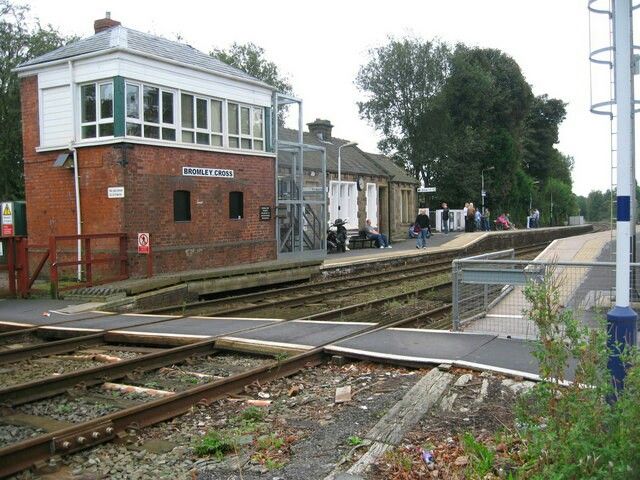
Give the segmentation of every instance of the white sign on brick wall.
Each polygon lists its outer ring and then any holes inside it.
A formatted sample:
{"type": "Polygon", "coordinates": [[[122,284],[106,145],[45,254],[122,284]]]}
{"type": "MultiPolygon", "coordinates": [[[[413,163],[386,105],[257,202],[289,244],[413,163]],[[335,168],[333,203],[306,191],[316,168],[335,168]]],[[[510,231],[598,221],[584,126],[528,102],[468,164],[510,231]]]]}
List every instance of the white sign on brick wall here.
{"type": "Polygon", "coordinates": [[[125,191],[123,186],[119,186],[115,187],[108,187],[108,192],[107,190],[108,198],[124,198],[125,196],[125,191]]]}

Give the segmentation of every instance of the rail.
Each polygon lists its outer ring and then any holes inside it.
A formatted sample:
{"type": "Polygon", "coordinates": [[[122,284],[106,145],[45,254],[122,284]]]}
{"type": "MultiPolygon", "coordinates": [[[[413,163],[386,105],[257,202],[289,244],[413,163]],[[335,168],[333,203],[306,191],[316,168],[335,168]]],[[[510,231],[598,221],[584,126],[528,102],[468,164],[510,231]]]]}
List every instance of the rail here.
{"type": "Polygon", "coordinates": [[[129,278],[127,251],[127,235],[123,233],[107,233],[102,234],[67,235],[63,236],[50,236],[47,245],[29,245],[27,237],[21,236],[5,237],[7,265],[0,265],[0,271],[8,270],[9,291],[12,297],[28,297],[32,291],[33,285],[49,260],[51,298],[58,298],[59,291],[78,287],[79,285],[90,286],[129,278]],[[60,288],[60,269],[68,266],[84,266],[84,281],[60,288]],[[59,260],[59,244],[66,241],[82,242],[82,258],[73,260],[59,260]],[[98,257],[94,256],[92,242],[107,239],[118,239],[118,254],[98,257]],[[95,281],[93,269],[93,264],[107,264],[113,262],[119,263],[119,274],[95,281]],[[41,256],[36,260],[34,272],[30,274],[31,259],[39,249],[41,256]]]}

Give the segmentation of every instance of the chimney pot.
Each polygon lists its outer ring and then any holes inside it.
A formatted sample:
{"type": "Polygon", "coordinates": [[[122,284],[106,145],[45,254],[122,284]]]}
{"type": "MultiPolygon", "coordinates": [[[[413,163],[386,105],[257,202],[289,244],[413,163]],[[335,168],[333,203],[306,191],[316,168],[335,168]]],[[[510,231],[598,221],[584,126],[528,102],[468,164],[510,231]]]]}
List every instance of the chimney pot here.
{"type": "Polygon", "coordinates": [[[118,21],[111,19],[111,12],[106,11],[105,18],[99,19],[94,21],[94,30],[96,34],[103,31],[122,24],[118,21]]]}
{"type": "Polygon", "coordinates": [[[316,119],[315,121],[307,124],[310,133],[314,134],[322,140],[329,141],[332,137],[332,130],[333,126],[329,120],[320,119],[316,119]]]}

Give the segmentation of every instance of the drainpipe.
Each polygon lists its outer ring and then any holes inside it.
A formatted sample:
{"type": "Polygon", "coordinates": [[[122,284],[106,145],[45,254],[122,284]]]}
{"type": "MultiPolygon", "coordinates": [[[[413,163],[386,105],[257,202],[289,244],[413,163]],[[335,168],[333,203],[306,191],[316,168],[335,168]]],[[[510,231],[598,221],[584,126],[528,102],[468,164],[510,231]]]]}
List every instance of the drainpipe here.
{"type": "MultiPolygon", "coordinates": [[[[77,151],[75,147],[77,126],[76,103],[75,99],[74,78],[73,61],[68,61],[69,73],[70,96],[72,111],[72,135],[69,148],[73,155],[74,183],[76,215],[76,235],[82,235],[81,212],[80,194],[79,181],[79,173],[77,151]]],[[[82,257],[82,242],[79,238],[77,241],[77,261],[81,263],[82,257]]],[[[82,281],[82,265],[78,262],[77,271],[77,277],[78,281],[82,281]]]]}
{"type": "Polygon", "coordinates": [[[387,214],[388,236],[389,241],[392,236],[393,227],[392,224],[392,209],[391,211],[392,205],[392,181],[393,176],[389,176],[388,179],[387,190],[388,210],[387,214]]]}

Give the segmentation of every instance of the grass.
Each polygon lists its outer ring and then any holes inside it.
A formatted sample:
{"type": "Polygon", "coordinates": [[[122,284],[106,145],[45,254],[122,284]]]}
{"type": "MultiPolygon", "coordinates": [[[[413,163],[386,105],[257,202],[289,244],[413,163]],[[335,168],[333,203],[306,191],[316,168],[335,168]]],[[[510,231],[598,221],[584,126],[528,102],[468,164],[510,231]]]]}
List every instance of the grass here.
{"type": "Polygon", "coordinates": [[[351,446],[357,446],[362,444],[363,443],[363,439],[356,435],[352,435],[347,438],[347,443],[351,446]]]}
{"type": "Polygon", "coordinates": [[[223,457],[226,454],[236,450],[237,448],[237,441],[234,435],[228,432],[220,431],[212,431],[208,433],[196,444],[195,449],[196,454],[200,456],[213,456],[219,459],[223,457]]]}

